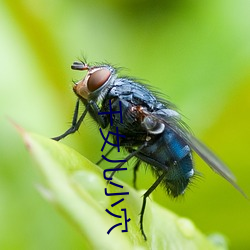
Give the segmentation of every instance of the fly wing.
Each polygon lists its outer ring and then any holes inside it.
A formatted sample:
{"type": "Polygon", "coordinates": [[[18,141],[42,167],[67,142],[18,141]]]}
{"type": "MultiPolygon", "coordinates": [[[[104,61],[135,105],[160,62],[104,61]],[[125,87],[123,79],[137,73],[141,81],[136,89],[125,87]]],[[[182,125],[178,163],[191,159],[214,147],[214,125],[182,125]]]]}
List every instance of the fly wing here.
{"type": "Polygon", "coordinates": [[[201,142],[190,133],[183,122],[182,122],[178,116],[174,115],[169,115],[169,111],[164,111],[166,112],[164,113],[168,115],[163,115],[161,110],[161,112],[157,114],[157,112],[153,114],[152,114],[158,121],[163,123],[166,127],[168,127],[172,130],[194,150],[211,168],[213,170],[220,175],[235,187],[241,194],[247,198],[249,198],[247,196],[238,185],[237,185],[235,176],[233,174],[225,164],[209,149],[201,142]]]}
{"type": "Polygon", "coordinates": [[[241,194],[247,198],[248,198],[241,188],[237,185],[235,176],[233,174],[227,166],[209,149],[201,142],[187,131],[186,129],[181,126],[174,126],[174,127],[170,125],[170,128],[175,132],[199,155],[214,171],[220,175],[235,187],[241,194]]]}

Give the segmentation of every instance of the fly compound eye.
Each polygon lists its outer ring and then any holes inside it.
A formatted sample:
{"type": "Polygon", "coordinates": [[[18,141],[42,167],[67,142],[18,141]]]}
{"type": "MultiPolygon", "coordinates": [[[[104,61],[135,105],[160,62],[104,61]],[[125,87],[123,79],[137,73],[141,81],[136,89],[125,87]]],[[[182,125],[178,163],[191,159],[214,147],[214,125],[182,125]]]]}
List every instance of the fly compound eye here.
{"type": "Polygon", "coordinates": [[[104,69],[100,69],[94,72],[89,75],[89,78],[87,82],[87,86],[89,91],[92,92],[96,90],[102,86],[108,79],[109,78],[111,73],[109,69],[103,68],[104,69]]]}

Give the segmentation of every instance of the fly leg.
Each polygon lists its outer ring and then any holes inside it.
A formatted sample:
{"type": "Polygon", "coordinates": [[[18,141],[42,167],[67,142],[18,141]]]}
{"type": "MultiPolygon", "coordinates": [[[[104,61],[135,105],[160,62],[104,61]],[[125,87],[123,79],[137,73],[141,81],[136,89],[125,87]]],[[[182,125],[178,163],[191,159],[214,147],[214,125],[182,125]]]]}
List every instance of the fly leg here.
{"type": "MultiPolygon", "coordinates": [[[[97,105],[94,101],[89,101],[87,105],[86,104],[86,108],[84,111],[81,115],[79,119],[80,120],[76,120],[78,119],[79,108],[80,100],[78,99],[76,103],[71,127],[64,133],[61,135],[57,137],[51,138],[54,140],[58,141],[62,139],[70,134],[75,133],[79,128],[87,113],[90,109],[92,109],[94,114],[98,114],[99,110],[100,111],[97,105]]],[[[101,127],[104,128],[107,126],[107,122],[105,118],[101,116],[96,115],[96,119],[98,124],[100,124],[101,127]]]]}
{"type": "Polygon", "coordinates": [[[133,186],[136,190],[137,189],[136,186],[137,172],[141,163],[140,159],[139,161],[138,159],[134,167],[133,172],[133,186]]]}
{"type": "MultiPolygon", "coordinates": [[[[144,143],[144,144],[140,146],[137,150],[132,151],[125,159],[125,162],[122,162],[115,167],[114,169],[118,169],[120,168],[128,161],[133,157],[144,148],[147,144],[148,143],[144,143]]],[[[116,172],[117,171],[113,171],[109,177],[110,178],[112,178],[116,172]]],[[[108,182],[109,184],[109,181],[108,182]]]]}
{"type": "MultiPolygon", "coordinates": [[[[112,147],[112,148],[108,150],[108,151],[104,156],[106,157],[112,152],[115,147],[112,147]]],[[[98,165],[105,159],[102,158],[95,164],[98,165]]]]}
{"type": "Polygon", "coordinates": [[[165,176],[167,172],[163,172],[153,184],[148,190],[144,193],[143,198],[142,206],[140,214],[140,229],[145,241],[147,240],[147,238],[143,228],[143,219],[146,206],[146,200],[149,195],[153,192],[162,181],[165,176]]]}
{"type": "Polygon", "coordinates": [[[78,121],[77,118],[78,120],[79,104],[79,98],[76,103],[71,127],[64,133],[62,135],[52,138],[54,140],[58,141],[62,139],[70,134],[71,134],[77,131],[79,128],[82,122],[88,111],[88,105],[80,117],[78,121]]]}

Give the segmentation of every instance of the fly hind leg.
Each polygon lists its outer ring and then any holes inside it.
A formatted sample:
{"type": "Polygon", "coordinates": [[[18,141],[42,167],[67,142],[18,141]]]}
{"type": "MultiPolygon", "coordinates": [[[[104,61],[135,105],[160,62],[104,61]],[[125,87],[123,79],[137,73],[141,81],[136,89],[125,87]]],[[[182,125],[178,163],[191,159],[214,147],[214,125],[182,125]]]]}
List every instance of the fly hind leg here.
{"type": "Polygon", "coordinates": [[[163,172],[153,184],[148,190],[144,193],[143,198],[142,206],[140,214],[140,229],[145,241],[147,240],[147,239],[146,235],[144,231],[143,222],[144,214],[146,206],[146,200],[148,197],[157,187],[162,181],[164,178],[166,174],[166,172],[163,172]]]}

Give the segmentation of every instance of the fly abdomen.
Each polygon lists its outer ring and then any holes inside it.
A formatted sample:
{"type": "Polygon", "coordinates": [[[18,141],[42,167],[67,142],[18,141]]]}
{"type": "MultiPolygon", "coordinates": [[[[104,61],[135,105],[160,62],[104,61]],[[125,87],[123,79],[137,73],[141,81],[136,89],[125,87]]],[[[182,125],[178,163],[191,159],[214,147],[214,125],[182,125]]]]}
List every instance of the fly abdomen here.
{"type": "Polygon", "coordinates": [[[190,147],[173,132],[170,130],[166,132],[166,140],[168,143],[168,152],[171,156],[171,160],[167,164],[169,168],[168,169],[164,183],[168,193],[175,197],[181,194],[183,194],[190,181],[190,178],[194,175],[193,162],[190,147]]]}
{"type": "Polygon", "coordinates": [[[165,176],[162,183],[165,187],[167,191],[171,196],[175,197],[183,193],[190,181],[190,179],[194,174],[192,157],[190,149],[188,145],[175,134],[172,130],[165,128],[164,132],[152,139],[151,143],[141,151],[143,154],[138,154],[137,157],[151,165],[154,173],[159,176],[165,172],[165,176]]]}
{"type": "Polygon", "coordinates": [[[164,135],[165,138],[168,145],[168,150],[169,150],[172,157],[174,159],[177,161],[181,160],[182,159],[187,155],[190,153],[190,147],[178,137],[177,136],[173,131],[166,129],[164,135]]]}

